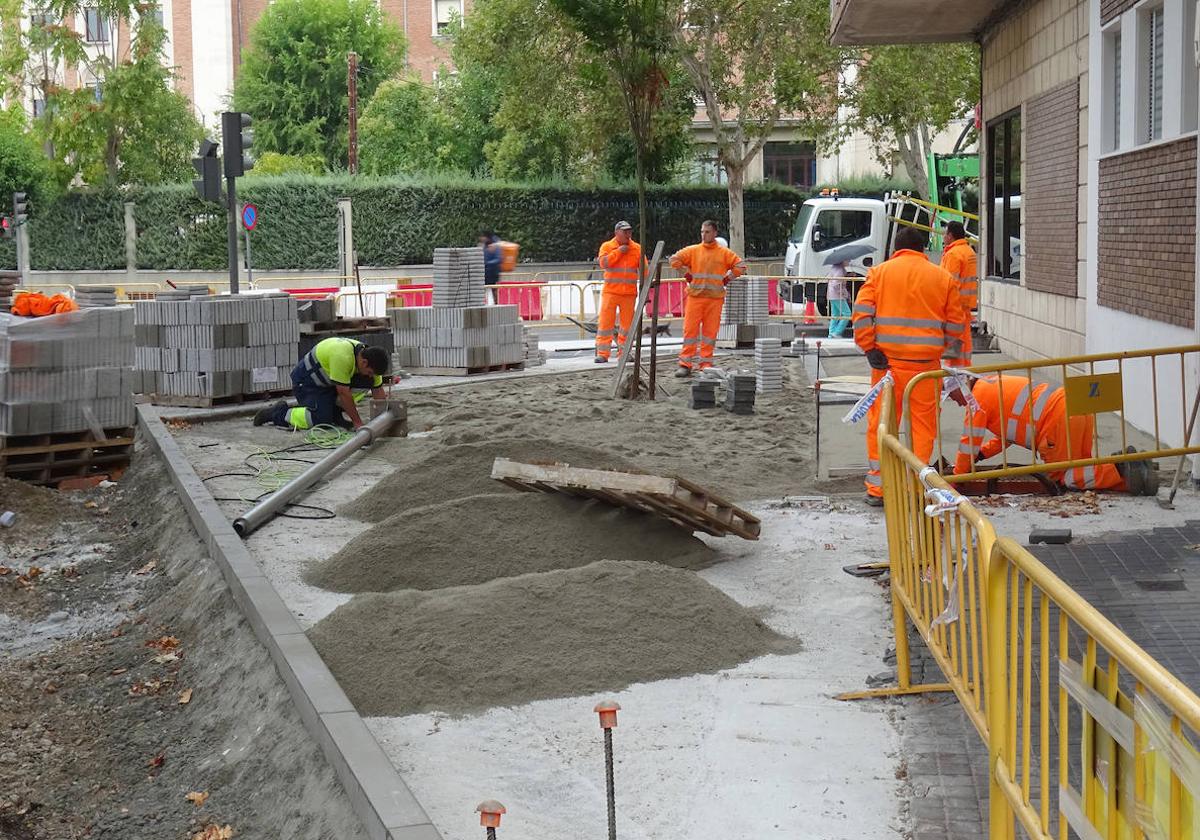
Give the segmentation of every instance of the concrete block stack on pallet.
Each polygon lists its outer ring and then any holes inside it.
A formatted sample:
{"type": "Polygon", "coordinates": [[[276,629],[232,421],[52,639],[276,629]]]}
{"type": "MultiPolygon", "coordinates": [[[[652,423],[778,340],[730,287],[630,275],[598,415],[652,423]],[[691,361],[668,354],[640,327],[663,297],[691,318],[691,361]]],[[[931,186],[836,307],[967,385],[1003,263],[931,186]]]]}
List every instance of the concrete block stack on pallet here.
{"type": "Polygon", "coordinates": [[[548,354],[546,350],[540,348],[540,339],[534,331],[527,327],[523,327],[524,357],[526,366],[537,366],[544,365],[547,360],[548,354]]]}
{"type": "Polygon", "coordinates": [[[290,372],[296,362],[299,336],[296,300],[287,294],[202,296],[176,292],[137,305],[137,364],[139,393],[152,394],[156,402],[187,404],[266,395],[291,388],[290,372]]]}
{"type": "Polygon", "coordinates": [[[407,369],[414,374],[461,374],[523,367],[527,351],[518,305],[485,305],[482,250],[477,248],[441,248],[434,251],[433,306],[395,309],[390,314],[395,343],[394,367],[407,369]]]}
{"type": "Polygon", "coordinates": [[[759,393],[773,393],[780,392],[783,386],[782,347],[779,338],[760,338],[755,340],[755,351],[754,356],[755,362],[756,388],[759,393]]]}
{"type": "Polygon", "coordinates": [[[75,288],[74,295],[74,302],[83,310],[115,306],[117,302],[116,286],[83,286],[75,288]]]}
{"type": "Polygon", "coordinates": [[[748,346],[758,339],[766,337],[777,338],[784,342],[790,342],[795,335],[795,326],[792,322],[772,323],[769,316],[769,278],[754,278],[745,281],[735,280],[728,285],[717,339],[722,346],[748,346]]]}
{"type": "Polygon", "coordinates": [[[123,306],[33,318],[0,314],[0,436],[47,435],[129,427],[136,421],[133,396],[134,314],[131,307],[123,306]]]}

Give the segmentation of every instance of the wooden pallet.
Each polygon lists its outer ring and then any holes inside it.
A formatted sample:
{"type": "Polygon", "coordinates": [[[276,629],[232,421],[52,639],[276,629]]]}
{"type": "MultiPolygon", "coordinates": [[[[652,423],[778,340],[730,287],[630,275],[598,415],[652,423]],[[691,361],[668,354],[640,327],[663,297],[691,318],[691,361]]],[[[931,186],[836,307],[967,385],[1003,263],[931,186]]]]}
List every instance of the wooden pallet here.
{"type": "Polygon", "coordinates": [[[252,393],[207,397],[203,396],[162,395],[154,394],[147,395],[148,401],[155,405],[174,407],[207,408],[248,403],[273,401],[290,397],[293,393],[291,388],[252,393]]]}
{"type": "Polygon", "coordinates": [[[300,334],[326,334],[330,336],[365,332],[375,330],[381,330],[390,331],[390,323],[387,317],[368,317],[364,318],[340,318],[332,321],[300,323],[300,334]]]}
{"type": "Polygon", "coordinates": [[[135,427],[116,427],[103,430],[106,440],[99,440],[91,431],[34,435],[0,437],[0,475],[39,484],[54,485],[65,479],[123,472],[130,462],[133,452],[135,433],[135,427]]]}
{"type": "Polygon", "coordinates": [[[447,376],[463,376],[499,372],[524,370],[525,366],[525,361],[520,362],[478,367],[406,367],[405,371],[414,375],[447,376]]]}
{"type": "Polygon", "coordinates": [[[663,517],[684,528],[720,537],[732,534],[748,540],[758,540],[761,528],[760,519],[686,479],[636,473],[578,468],[563,464],[535,464],[496,458],[491,477],[517,489],[532,492],[555,492],[579,497],[599,499],[611,504],[663,517]]]}

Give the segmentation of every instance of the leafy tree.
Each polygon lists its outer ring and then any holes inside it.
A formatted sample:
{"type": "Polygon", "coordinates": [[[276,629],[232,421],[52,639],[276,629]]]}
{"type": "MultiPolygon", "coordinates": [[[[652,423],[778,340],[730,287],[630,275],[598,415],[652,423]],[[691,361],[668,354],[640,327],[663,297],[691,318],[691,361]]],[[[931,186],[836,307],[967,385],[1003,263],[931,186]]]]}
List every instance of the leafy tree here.
{"type": "Polygon", "coordinates": [[[931,147],[931,138],[947,128],[951,122],[969,114],[978,97],[979,51],[975,44],[927,44],[916,46],[901,45],[874,47],[864,53],[858,65],[856,77],[848,87],[847,103],[856,111],[855,123],[874,141],[880,162],[887,163],[895,156],[899,157],[909,178],[923,198],[937,200],[929,195],[926,159],[931,147]]]}
{"type": "Polygon", "coordinates": [[[52,174],[50,164],[33,135],[28,131],[24,114],[19,105],[6,110],[0,110],[0,196],[7,196],[16,191],[25,191],[36,201],[47,197],[52,191],[52,174]]]}
{"type": "Polygon", "coordinates": [[[731,248],[743,254],[745,242],[743,197],[746,171],[784,116],[795,123],[798,136],[824,142],[836,126],[836,83],[844,53],[828,44],[829,4],[824,0],[744,0],[732,10],[726,0],[691,0],[680,7],[679,24],[675,31],[675,47],[712,124],[719,160],[727,175],[729,203],[729,237],[731,248]]]}
{"type": "Polygon", "coordinates": [[[363,171],[368,174],[427,173],[467,170],[470,164],[470,151],[465,148],[448,113],[439,102],[434,89],[412,79],[385,81],[379,88],[365,110],[359,123],[360,159],[363,171]]]}
{"type": "Polygon", "coordinates": [[[318,155],[286,155],[273,152],[266,152],[256,158],[253,172],[254,176],[274,176],[296,174],[319,175],[325,171],[323,158],[318,155]]]}
{"type": "MultiPolygon", "coordinates": [[[[191,175],[189,159],[202,133],[186,97],[172,89],[173,72],[164,65],[165,30],[153,13],[155,5],[135,5],[125,0],[114,0],[100,5],[110,29],[122,21],[133,30],[127,55],[116,53],[116,38],[109,38],[109,46],[96,51],[87,47],[82,34],[48,20],[29,29],[26,72],[45,103],[44,114],[35,122],[52,154],[59,177],[64,183],[80,176],[87,183],[116,185],[164,183],[185,180],[191,175]],[[61,66],[76,66],[94,85],[70,89],[59,84],[56,75],[61,66]]],[[[62,0],[52,6],[58,20],[70,20],[84,8],[80,0],[62,0]]]]}
{"type": "Polygon", "coordinates": [[[402,66],[406,43],[398,27],[386,19],[375,0],[278,0],[269,6],[251,33],[251,44],[242,62],[233,97],[236,108],[253,115],[257,149],[295,155],[319,154],[331,169],[345,164],[348,146],[348,110],[347,55],[352,51],[359,55],[358,94],[361,102],[368,101],[381,82],[393,76],[402,66]]]}

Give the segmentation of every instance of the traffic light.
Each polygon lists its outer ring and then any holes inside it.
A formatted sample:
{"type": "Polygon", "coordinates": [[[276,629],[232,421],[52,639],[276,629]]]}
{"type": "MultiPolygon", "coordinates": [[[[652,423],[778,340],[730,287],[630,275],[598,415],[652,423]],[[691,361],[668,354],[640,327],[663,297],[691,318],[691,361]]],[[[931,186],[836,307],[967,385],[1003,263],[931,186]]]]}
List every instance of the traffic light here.
{"type": "Polygon", "coordinates": [[[192,160],[193,165],[199,177],[193,180],[193,186],[202,200],[217,203],[221,202],[221,190],[220,181],[221,177],[220,164],[217,154],[218,145],[207,139],[200,142],[199,155],[192,160]]]}
{"type": "Polygon", "coordinates": [[[14,234],[11,219],[7,216],[0,216],[0,238],[7,239],[11,239],[14,234]]]}
{"type": "Polygon", "coordinates": [[[222,117],[222,141],[224,149],[224,173],[227,178],[240,177],[253,167],[254,159],[248,152],[253,142],[253,133],[250,127],[252,121],[250,115],[240,112],[223,112],[222,117]]]}
{"type": "Polygon", "coordinates": [[[28,205],[27,194],[24,192],[14,192],[12,196],[13,204],[13,213],[11,218],[12,228],[18,227],[26,222],[28,217],[28,205]]]}

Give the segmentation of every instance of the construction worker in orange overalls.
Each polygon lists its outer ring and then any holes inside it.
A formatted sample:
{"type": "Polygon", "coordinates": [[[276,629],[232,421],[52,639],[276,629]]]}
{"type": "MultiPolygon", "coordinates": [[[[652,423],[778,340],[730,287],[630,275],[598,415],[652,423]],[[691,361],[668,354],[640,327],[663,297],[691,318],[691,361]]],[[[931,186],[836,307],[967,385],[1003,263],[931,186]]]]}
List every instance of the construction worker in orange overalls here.
{"type": "Polygon", "coordinates": [[[627,221],[620,221],[615,224],[613,238],[603,243],[599,249],[598,263],[603,272],[603,283],[596,341],[595,363],[606,363],[610,357],[612,341],[615,335],[619,355],[624,344],[633,319],[638,291],[639,267],[643,262],[641,246],[632,240],[632,225],[627,221]]]}
{"type": "Polygon", "coordinates": [[[707,220],[702,223],[700,243],[682,249],[672,256],[670,263],[673,268],[684,271],[687,284],[687,299],[684,314],[683,340],[676,377],[688,377],[696,367],[701,370],[711,367],[727,285],[731,280],[746,273],[746,265],[740,256],[717,242],[718,227],[715,221],[707,220]]]}
{"type": "Polygon", "coordinates": [[[948,366],[955,367],[970,367],[973,346],[971,328],[973,313],[977,308],[978,295],[977,256],[969,244],[963,224],[953,220],[945,225],[944,245],[941,266],[959,281],[961,301],[966,317],[961,343],[956,343],[945,358],[948,366]]]}
{"type": "MultiPolygon", "coordinates": [[[[995,456],[1009,446],[1016,445],[1035,451],[1042,462],[1050,462],[1092,458],[1095,417],[1089,414],[1067,416],[1065,390],[1046,383],[1032,384],[1027,377],[1004,374],[979,377],[966,373],[958,376],[973,380],[970,391],[978,408],[972,407],[960,381],[952,376],[946,378],[943,391],[951,400],[967,408],[963,432],[955,462],[954,474],[966,474],[977,470],[979,462],[995,456]]],[[[1156,495],[1158,488],[1157,470],[1147,460],[1116,464],[1100,464],[1047,473],[1050,479],[1071,490],[1126,490],[1135,495],[1156,495]]],[[[1130,446],[1126,452],[1138,451],[1130,446]]]]}
{"type": "MultiPolygon", "coordinates": [[[[895,407],[898,411],[908,382],[922,372],[941,369],[941,358],[961,336],[965,319],[956,280],[946,271],[930,263],[924,253],[925,237],[920,230],[904,227],[896,233],[893,257],[870,270],[854,304],[852,316],[855,342],[863,350],[872,369],[872,384],[878,383],[890,369],[894,380],[895,407]]],[[[916,387],[902,411],[911,416],[913,452],[925,463],[929,462],[936,437],[939,390],[937,382],[931,378],[916,387]]],[[[865,480],[868,505],[882,506],[883,493],[876,431],[882,404],[878,399],[868,410],[867,444],[868,470],[865,480]]]]}

